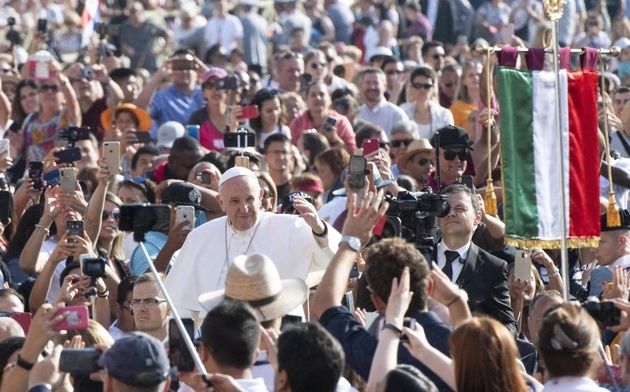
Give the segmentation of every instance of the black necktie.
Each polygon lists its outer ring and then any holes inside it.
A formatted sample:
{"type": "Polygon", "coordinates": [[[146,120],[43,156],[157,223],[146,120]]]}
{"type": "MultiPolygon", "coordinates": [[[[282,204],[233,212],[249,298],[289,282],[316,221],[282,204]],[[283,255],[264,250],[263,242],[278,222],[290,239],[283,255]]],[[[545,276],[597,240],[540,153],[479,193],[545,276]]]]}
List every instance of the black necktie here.
{"type": "Polygon", "coordinates": [[[443,267],[442,271],[447,275],[450,280],[452,280],[453,275],[452,262],[459,259],[460,258],[460,254],[456,251],[446,250],[444,253],[446,260],[445,266],[443,267]]]}

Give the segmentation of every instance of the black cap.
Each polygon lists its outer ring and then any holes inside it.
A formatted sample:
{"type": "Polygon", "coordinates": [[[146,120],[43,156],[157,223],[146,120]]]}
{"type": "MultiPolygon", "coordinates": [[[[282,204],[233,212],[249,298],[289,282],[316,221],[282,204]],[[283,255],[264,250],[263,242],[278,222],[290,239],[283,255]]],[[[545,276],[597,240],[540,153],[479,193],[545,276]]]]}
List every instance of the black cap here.
{"type": "MultiPolygon", "coordinates": [[[[468,134],[464,128],[458,126],[448,125],[438,130],[439,136],[440,148],[445,148],[443,149],[460,147],[467,148],[472,150],[471,145],[468,134]]],[[[432,145],[435,147],[437,140],[437,134],[433,136],[432,145]]]]}
{"type": "Polygon", "coordinates": [[[189,205],[195,207],[195,209],[208,212],[208,209],[200,205],[201,199],[201,193],[191,184],[183,182],[175,182],[167,187],[162,194],[162,203],[167,204],[172,203],[176,205],[189,205]]]}
{"type": "Polygon", "coordinates": [[[292,214],[295,209],[293,206],[294,198],[296,197],[300,197],[304,199],[313,205],[315,205],[313,198],[309,195],[301,191],[297,191],[289,194],[284,197],[281,208],[281,214],[292,214]]]}
{"type": "Polygon", "coordinates": [[[600,216],[601,226],[601,231],[628,230],[630,230],[630,212],[626,209],[622,209],[624,210],[619,210],[620,218],[620,226],[610,226],[612,227],[607,226],[607,215],[606,213],[600,216]]]}

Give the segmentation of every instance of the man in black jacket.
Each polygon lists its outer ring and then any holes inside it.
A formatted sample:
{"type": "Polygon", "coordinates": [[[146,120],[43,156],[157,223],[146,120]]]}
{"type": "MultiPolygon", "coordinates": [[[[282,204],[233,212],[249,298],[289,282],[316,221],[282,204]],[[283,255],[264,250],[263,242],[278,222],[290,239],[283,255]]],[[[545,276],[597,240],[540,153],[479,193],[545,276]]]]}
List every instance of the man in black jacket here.
{"type": "Polygon", "coordinates": [[[448,197],[450,212],[444,217],[439,219],[439,225],[443,240],[438,244],[437,253],[438,266],[462,289],[468,293],[468,304],[472,312],[480,312],[493,317],[508,327],[511,331],[516,331],[516,324],[510,304],[507,280],[507,263],[474,245],[471,240],[474,232],[482,217],[482,208],[480,199],[466,186],[457,184],[449,186],[444,192],[448,197]]]}

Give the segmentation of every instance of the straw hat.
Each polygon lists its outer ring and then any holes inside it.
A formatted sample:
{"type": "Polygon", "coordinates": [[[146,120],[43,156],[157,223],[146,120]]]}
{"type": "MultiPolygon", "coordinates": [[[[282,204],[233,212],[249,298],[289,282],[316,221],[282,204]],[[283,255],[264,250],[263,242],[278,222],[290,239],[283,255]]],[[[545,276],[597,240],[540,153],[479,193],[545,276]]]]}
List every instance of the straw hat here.
{"type": "Polygon", "coordinates": [[[405,153],[398,162],[398,167],[401,172],[407,172],[407,166],[411,158],[416,154],[420,152],[432,152],[433,148],[430,143],[427,139],[418,139],[420,140],[415,140],[410,143],[405,153]]]}
{"type": "Polygon", "coordinates": [[[287,279],[281,280],[277,269],[273,262],[266,256],[261,254],[254,254],[250,255],[240,255],[235,257],[227,273],[225,285],[225,290],[219,290],[201,294],[197,299],[204,310],[209,311],[220,303],[226,298],[248,302],[255,310],[261,321],[269,321],[283,316],[303,304],[307,298],[308,290],[306,283],[300,279],[287,279]]]}
{"type": "MultiPolygon", "coordinates": [[[[128,103],[125,103],[121,105],[114,108],[114,113],[117,115],[119,111],[124,110],[131,111],[135,115],[139,122],[137,129],[137,131],[151,131],[151,118],[148,112],[132,104],[128,103]]],[[[111,129],[113,124],[112,119],[111,109],[108,108],[101,113],[101,123],[104,129],[108,130],[111,129]]]]}

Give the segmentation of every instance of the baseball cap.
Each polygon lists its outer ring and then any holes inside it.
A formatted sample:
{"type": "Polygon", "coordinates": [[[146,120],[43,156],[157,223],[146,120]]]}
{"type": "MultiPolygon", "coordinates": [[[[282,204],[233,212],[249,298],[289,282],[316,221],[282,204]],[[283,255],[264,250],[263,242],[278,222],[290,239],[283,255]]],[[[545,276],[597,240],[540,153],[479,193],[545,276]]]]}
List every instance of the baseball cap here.
{"type": "Polygon", "coordinates": [[[289,194],[284,197],[283,200],[280,213],[284,214],[288,213],[292,213],[296,210],[293,206],[294,198],[296,197],[300,197],[304,199],[313,205],[315,204],[313,198],[309,195],[303,192],[298,191],[289,194]]]}
{"type": "Polygon", "coordinates": [[[600,216],[601,226],[601,231],[603,232],[607,231],[622,230],[630,230],[630,212],[626,209],[619,209],[620,219],[620,225],[616,226],[607,226],[607,213],[600,216]]]}
{"type": "Polygon", "coordinates": [[[213,67],[206,71],[205,73],[202,80],[202,84],[207,82],[209,79],[214,78],[222,79],[228,76],[227,71],[221,68],[213,67]]]}
{"type": "MultiPolygon", "coordinates": [[[[458,126],[448,125],[438,130],[440,148],[452,148],[463,147],[472,150],[471,145],[468,134],[464,128],[458,126]]],[[[433,136],[432,143],[433,147],[437,142],[437,134],[433,136]]]]}
{"type": "Polygon", "coordinates": [[[176,139],[184,136],[186,132],[184,126],[178,122],[174,121],[168,121],[161,125],[158,129],[157,144],[156,143],[157,148],[167,147],[171,149],[173,144],[176,139]]]}
{"type": "Polygon", "coordinates": [[[114,345],[102,354],[98,361],[99,366],[104,367],[111,376],[125,384],[137,387],[149,387],[158,385],[166,380],[169,374],[170,366],[165,349],[159,340],[147,334],[140,332],[133,332],[123,336],[116,341],[114,345]]]}
{"type": "Polygon", "coordinates": [[[195,207],[196,210],[208,211],[208,209],[200,205],[201,199],[201,193],[191,184],[183,182],[175,182],[167,187],[162,194],[162,203],[167,204],[172,203],[178,205],[189,205],[195,207]]]}

